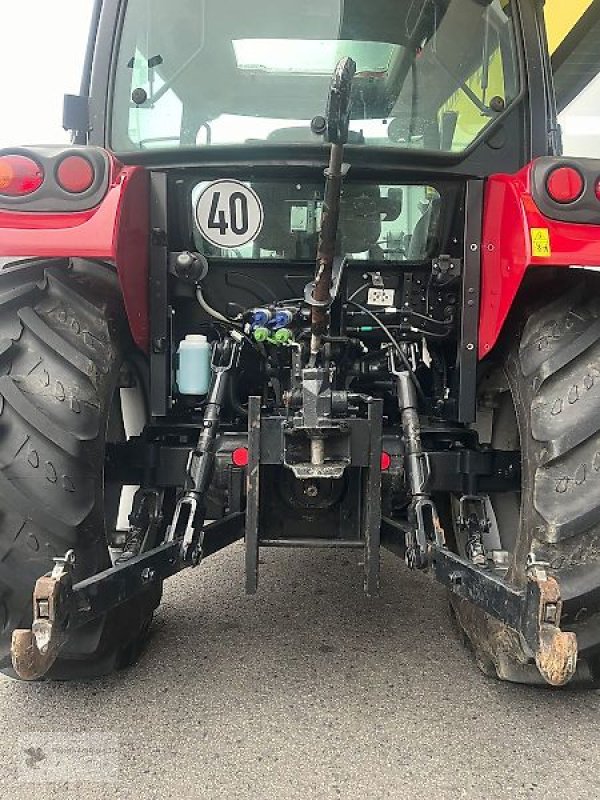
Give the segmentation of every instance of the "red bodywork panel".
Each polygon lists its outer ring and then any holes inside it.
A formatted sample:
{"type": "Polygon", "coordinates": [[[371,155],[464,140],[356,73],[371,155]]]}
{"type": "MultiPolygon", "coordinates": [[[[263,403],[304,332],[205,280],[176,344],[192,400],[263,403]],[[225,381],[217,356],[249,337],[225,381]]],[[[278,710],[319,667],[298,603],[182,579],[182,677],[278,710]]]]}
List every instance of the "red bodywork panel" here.
{"type": "MultiPolygon", "coordinates": [[[[111,166],[109,186],[102,202],[91,210],[50,213],[0,209],[0,256],[73,257],[101,259],[115,264],[119,276],[132,335],[137,345],[147,353],[149,346],[149,175],[143,167],[123,165],[108,153],[111,166]]],[[[486,183],[483,220],[481,298],[479,336],[479,358],[486,356],[496,343],[524,276],[528,268],[581,265],[600,266],[600,224],[575,223],[550,219],[539,210],[532,196],[532,164],[513,175],[500,174],[490,177],[486,183]],[[546,241],[549,250],[542,255],[534,253],[531,232],[542,231],[537,252],[544,251],[546,241]]]]}
{"type": "Polygon", "coordinates": [[[114,264],[117,270],[133,339],[140,348],[147,352],[149,345],[149,175],[144,168],[136,166],[124,166],[110,155],[111,173],[108,189],[102,202],[92,210],[57,213],[43,213],[0,209],[0,256],[16,257],[25,256],[50,258],[57,257],[74,257],[100,259],[114,264]]]}
{"type": "MultiPolygon", "coordinates": [[[[600,266],[600,224],[586,224],[553,220],[542,214],[532,197],[532,164],[513,175],[500,174],[490,177],[486,183],[483,220],[481,296],[479,336],[479,358],[486,356],[496,343],[527,269],[543,267],[600,266]],[[537,252],[543,252],[548,244],[548,254],[535,255],[531,237],[538,237],[537,252]]],[[[598,219],[600,219],[600,201],[598,207],[598,219]]]]}

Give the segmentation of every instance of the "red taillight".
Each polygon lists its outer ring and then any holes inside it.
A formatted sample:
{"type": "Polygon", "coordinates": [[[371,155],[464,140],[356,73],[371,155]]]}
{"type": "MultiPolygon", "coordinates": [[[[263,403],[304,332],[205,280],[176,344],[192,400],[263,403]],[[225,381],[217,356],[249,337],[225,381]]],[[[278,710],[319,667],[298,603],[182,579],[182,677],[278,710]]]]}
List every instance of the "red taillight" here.
{"type": "Polygon", "coordinates": [[[390,468],[391,464],[391,457],[389,453],[382,451],[381,455],[380,462],[381,471],[386,471],[390,468]]]}
{"type": "Polygon", "coordinates": [[[231,459],[233,464],[237,467],[247,467],[249,458],[248,448],[241,447],[236,449],[232,452],[231,459]]]}
{"type": "Polygon", "coordinates": [[[0,195],[15,197],[25,196],[31,194],[40,188],[44,180],[44,173],[41,167],[32,159],[19,155],[0,156],[0,195]]]}
{"type": "Polygon", "coordinates": [[[63,159],[58,166],[56,170],[56,179],[60,187],[69,193],[78,194],[87,191],[93,184],[95,177],[94,169],[91,163],[84,157],[77,155],[70,155],[63,159]]]}
{"type": "Polygon", "coordinates": [[[551,172],[547,179],[546,186],[548,193],[552,200],[558,203],[564,204],[573,202],[579,198],[583,192],[584,188],[584,181],[582,176],[574,167],[559,167],[551,172]]]}

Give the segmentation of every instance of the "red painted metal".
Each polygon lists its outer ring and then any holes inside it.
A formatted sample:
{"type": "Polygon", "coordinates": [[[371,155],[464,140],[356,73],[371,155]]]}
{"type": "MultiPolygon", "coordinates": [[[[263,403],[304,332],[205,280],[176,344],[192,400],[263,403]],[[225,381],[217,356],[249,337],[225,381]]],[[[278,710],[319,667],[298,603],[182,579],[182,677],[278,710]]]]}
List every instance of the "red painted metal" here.
{"type": "Polygon", "coordinates": [[[107,192],[102,202],[92,210],[54,213],[41,213],[0,209],[0,256],[11,257],[27,256],[48,258],[59,257],[78,257],[104,260],[115,265],[121,283],[126,311],[134,341],[146,352],[149,346],[149,287],[148,283],[149,237],[149,176],[144,168],[136,166],[123,166],[110,154],[111,175],[107,192]]]}
{"type": "Polygon", "coordinates": [[[482,273],[479,339],[479,357],[483,358],[495,345],[528,268],[585,266],[600,266],[600,225],[563,222],[550,219],[542,214],[533,200],[531,189],[531,164],[514,175],[500,174],[488,178],[485,192],[482,249],[482,273]],[[538,245],[534,252],[533,242],[537,237],[538,245]],[[547,241],[549,252],[544,252],[547,241]]]}

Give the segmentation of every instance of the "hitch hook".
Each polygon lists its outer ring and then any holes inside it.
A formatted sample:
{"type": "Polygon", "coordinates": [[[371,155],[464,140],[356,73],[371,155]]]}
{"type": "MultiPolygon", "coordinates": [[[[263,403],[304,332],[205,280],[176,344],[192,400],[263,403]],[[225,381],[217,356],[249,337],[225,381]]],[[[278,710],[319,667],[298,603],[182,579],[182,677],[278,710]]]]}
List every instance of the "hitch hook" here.
{"type": "Polygon", "coordinates": [[[33,620],[31,629],[17,629],[12,632],[11,657],[14,670],[21,679],[32,681],[43,677],[53,665],[61,648],[66,640],[66,624],[68,620],[69,600],[73,584],[72,577],[75,554],[73,550],[68,550],[64,557],[54,559],[55,565],[51,573],[41,577],[36,581],[33,593],[33,620]]]}
{"type": "Polygon", "coordinates": [[[535,626],[533,631],[526,631],[533,646],[536,666],[546,682],[553,686],[563,686],[571,680],[576,670],[578,650],[576,633],[561,630],[560,622],[563,605],[557,580],[547,574],[546,569],[538,564],[533,564],[528,571],[528,581],[529,609],[527,624],[535,626]]]}

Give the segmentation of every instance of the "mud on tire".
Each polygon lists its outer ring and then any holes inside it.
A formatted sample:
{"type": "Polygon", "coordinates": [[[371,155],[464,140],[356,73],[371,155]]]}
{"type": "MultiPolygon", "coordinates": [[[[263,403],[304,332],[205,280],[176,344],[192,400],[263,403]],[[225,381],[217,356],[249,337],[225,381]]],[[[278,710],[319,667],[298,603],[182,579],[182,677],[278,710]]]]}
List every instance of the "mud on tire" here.
{"type": "MultiPolygon", "coordinates": [[[[600,283],[591,276],[552,301],[536,305],[520,316],[527,322],[508,330],[497,368],[504,377],[516,422],[516,438],[520,440],[522,455],[522,480],[520,505],[510,526],[510,515],[497,518],[502,545],[513,553],[508,579],[523,586],[528,554],[549,564],[549,572],[557,577],[565,603],[561,628],[577,632],[579,648],[578,668],[575,683],[600,686],[600,615],[590,610],[598,607],[597,596],[600,592],[600,283]]],[[[452,599],[453,610],[482,670],[506,680],[530,683],[544,682],[524,652],[516,634],[466,602],[452,599]]],[[[487,390],[485,378],[480,384],[481,395],[487,390]]],[[[504,449],[513,449],[509,442],[504,449]]],[[[503,443],[494,441],[495,448],[503,443]]]]}
{"type": "MultiPolygon", "coordinates": [[[[9,650],[12,629],[31,625],[31,593],[37,578],[52,568],[52,558],[73,547],[76,553],[75,582],[111,565],[106,536],[104,501],[104,457],[108,418],[123,359],[133,349],[114,272],[100,265],[61,261],[33,261],[0,270],[0,669],[11,675],[9,650]]],[[[161,594],[157,586],[109,615],[76,631],[48,677],[71,678],[94,676],[128,664],[137,656],[161,594]]]]}

